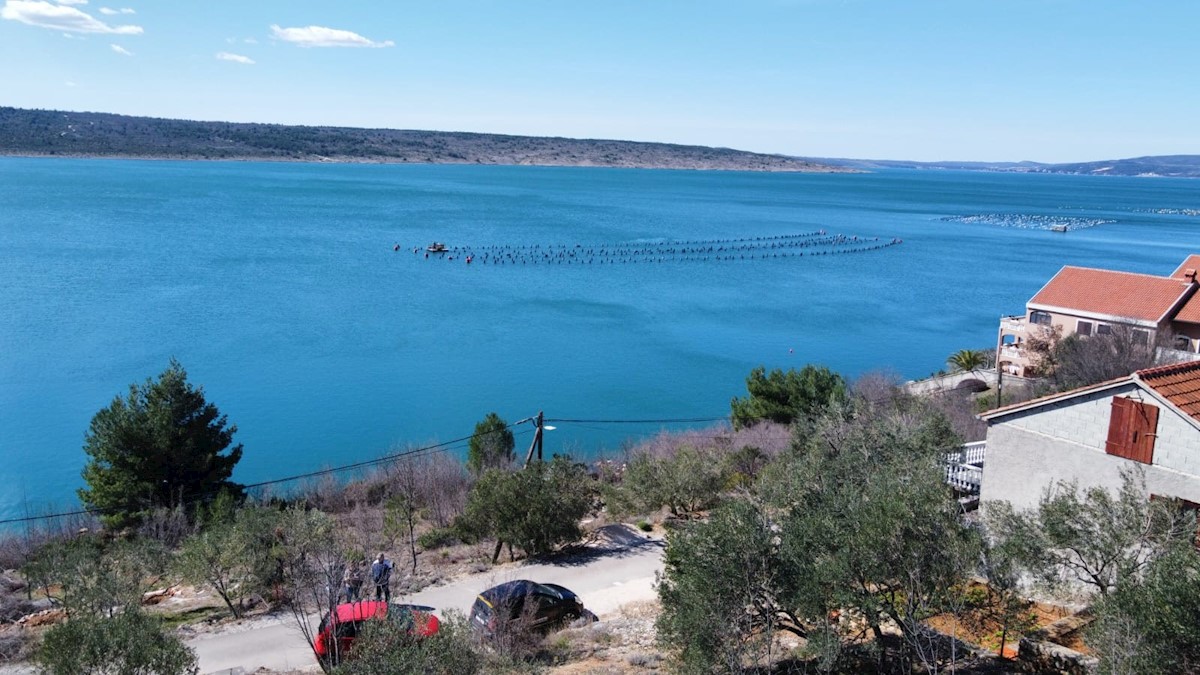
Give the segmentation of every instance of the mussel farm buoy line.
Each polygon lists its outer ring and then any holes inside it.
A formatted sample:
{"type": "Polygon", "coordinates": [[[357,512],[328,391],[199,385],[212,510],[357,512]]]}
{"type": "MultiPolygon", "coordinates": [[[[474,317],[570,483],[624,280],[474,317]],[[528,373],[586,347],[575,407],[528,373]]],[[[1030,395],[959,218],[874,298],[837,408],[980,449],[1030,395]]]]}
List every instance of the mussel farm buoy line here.
{"type": "Polygon", "coordinates": [[[414,254],[424,253],[423,260],[450,261],[472,265],[611,265],[680,262],[720,262],[804,257],[849,254],[883,249],[901,244],[900,238],[887,239],[828,233],[824,229],[808,233],[717,239],[675,240],[646,240],[612,243],[447,245],[437,251],[440,255],[430,256],[424,246],[413,247],[414,254]]]}

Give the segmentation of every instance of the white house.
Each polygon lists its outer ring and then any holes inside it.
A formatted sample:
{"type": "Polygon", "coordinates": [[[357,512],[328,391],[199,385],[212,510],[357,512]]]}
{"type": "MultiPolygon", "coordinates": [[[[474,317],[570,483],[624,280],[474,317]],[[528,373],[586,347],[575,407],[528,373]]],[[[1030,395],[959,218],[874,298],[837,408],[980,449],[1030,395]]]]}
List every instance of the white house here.
{"type": "Polygon", "coordinates": [[[1144,470],[1147,496],[1170,497],[1200,504],[1200,361],[1149,368],[1119,379],[996,409],[980,416],[989,424],[980,498],[984,509],[988,501],[1007,500],[1019,509],[1036,507],[1046,490],[1060,481],[1075,481],[1083,489],[1095,486],[1120,489],[1124,467],[1141,466],[1144,470]]]}

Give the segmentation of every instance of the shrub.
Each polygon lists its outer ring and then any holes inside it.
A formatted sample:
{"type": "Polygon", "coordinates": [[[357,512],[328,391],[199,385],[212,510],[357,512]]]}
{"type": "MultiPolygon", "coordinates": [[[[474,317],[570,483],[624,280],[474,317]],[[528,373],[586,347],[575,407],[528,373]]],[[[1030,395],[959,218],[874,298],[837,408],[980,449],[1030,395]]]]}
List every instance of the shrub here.
{"type": "Polygon", "coordinates": [[[418,543],[423,548],[429,550],[450,546],[459,542],[458,534],[451,528],[445,527],[438,527],[421,534],[418,538],[418,543]]]}

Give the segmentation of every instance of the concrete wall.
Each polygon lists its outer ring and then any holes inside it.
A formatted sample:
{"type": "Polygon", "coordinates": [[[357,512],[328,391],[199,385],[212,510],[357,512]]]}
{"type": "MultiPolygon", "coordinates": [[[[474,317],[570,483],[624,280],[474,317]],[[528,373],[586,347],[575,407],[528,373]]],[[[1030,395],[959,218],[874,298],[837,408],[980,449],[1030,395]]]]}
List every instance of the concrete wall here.
{"type": "Polygon", "coordinates": [[[983,507],[989,500],[1007,500],[1018,508],[1035,508],[1045,492],[1060,481],[1076,481],[1081,488],[1100,486],[1115,490],[1121,486],[1121,470],[1127,467],[1142,467],[1145,471],[1147,494],[1178,497],[1200,503],[1200,431],[1170,409],[1161,405],[1152,466],[1106,454],[1105,449],[1113,397],[1139,392],[1144,403],[1159,405],[1134,384],[1124,387],[1062,401],[1003,418],[989,425],[981,494],[983,507]]]}

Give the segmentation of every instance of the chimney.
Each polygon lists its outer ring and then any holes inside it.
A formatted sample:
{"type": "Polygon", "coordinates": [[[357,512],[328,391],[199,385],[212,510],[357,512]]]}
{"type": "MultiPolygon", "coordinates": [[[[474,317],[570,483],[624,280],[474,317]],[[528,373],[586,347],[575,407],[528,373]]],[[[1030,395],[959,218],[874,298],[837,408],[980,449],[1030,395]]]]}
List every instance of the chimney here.
{"type": "Polygon", "coordinates": [[[1197,282],[1197,270],[1194,268],[1188,268],[1184,270],[1183,278],[1193,283],[1197,282]]]}

